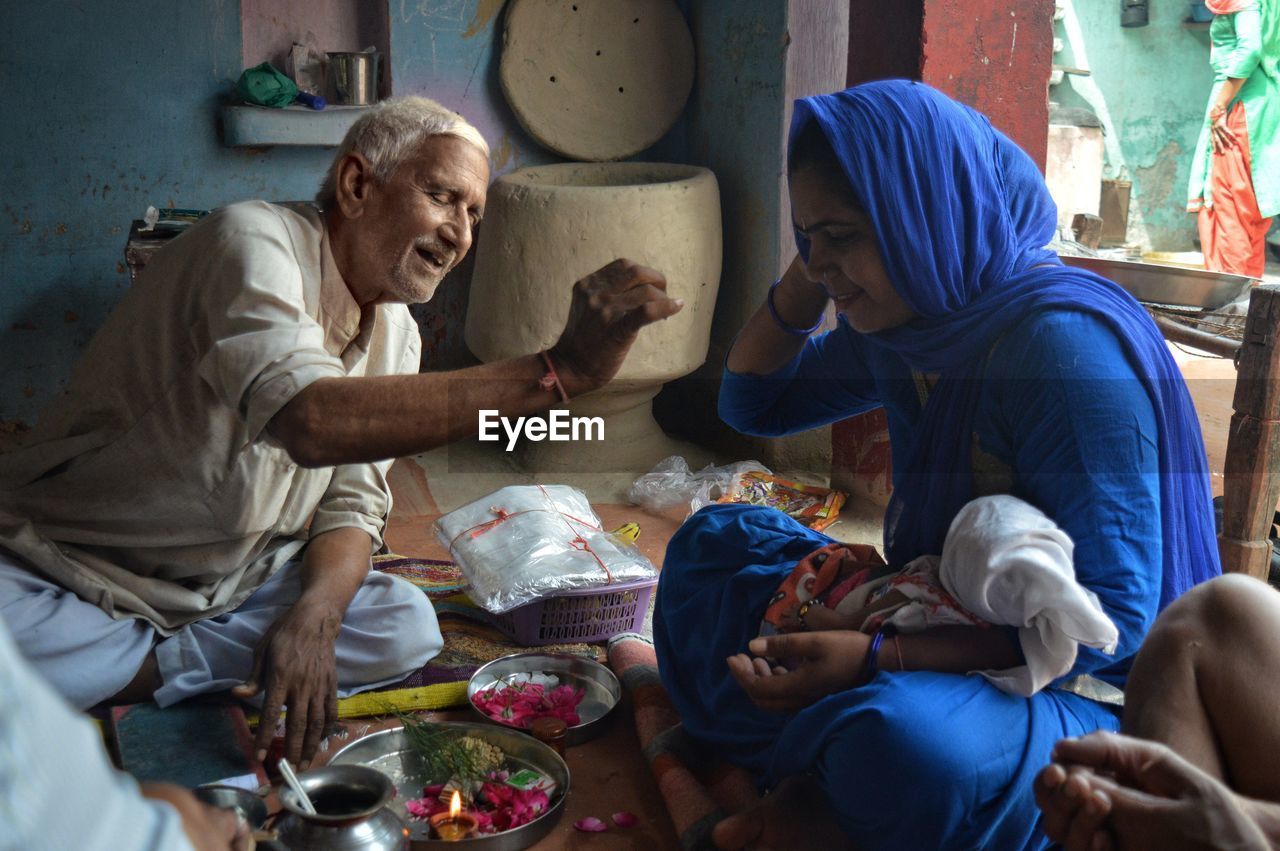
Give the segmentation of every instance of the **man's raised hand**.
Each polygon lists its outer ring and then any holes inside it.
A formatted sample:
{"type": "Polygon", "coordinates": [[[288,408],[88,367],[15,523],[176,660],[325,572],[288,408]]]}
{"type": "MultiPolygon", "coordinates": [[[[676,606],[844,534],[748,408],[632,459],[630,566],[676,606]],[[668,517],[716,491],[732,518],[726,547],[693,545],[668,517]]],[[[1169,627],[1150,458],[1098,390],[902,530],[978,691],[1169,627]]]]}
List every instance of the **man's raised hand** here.
{"type": "Polygon", "coordinates": [[[617,374],[641,327],[669,317],[682,310],[684,301],[667,297],[665,279],[658,271],[619,258],[575,283],[568,319],[564,331],[550,354],[562,383],[570,396],[579,395],[601,387],[617,374]]]}

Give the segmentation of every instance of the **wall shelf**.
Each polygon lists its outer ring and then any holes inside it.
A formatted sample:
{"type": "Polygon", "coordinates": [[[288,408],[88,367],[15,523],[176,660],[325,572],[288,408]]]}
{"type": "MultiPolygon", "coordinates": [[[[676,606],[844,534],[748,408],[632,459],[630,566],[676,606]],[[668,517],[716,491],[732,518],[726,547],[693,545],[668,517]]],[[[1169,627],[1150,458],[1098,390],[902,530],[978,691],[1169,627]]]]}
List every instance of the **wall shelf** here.
{"type": "Polygon", "coordinates": [[[281,108],[271,108],[249,105],[227,105],[222,108],[223,141],[226,146],[238,147],[290,146],[337,147],[350,127],[370,106],[329,106],[323,110],[317,111],[298,105],[281,108]]]}

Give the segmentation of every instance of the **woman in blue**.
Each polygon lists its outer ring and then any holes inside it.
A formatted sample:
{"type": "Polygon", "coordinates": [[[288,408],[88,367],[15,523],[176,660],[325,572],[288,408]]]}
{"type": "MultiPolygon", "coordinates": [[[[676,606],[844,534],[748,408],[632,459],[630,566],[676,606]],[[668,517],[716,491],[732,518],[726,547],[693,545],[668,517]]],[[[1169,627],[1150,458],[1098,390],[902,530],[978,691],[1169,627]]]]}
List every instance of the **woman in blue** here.
{"type": "MultiPolygon", "coordinates": [[[[1074,539],[1077,579],[1097,595],[1121,634],[1114,657],[1083,647],[1070,674],[1029,698],[1007,694],[968,672],[1016,667],[1022,660],[1015,630],[940,627],[888,641],[845,628],[819,607],[807,612],[804,631],[756,639],[767,601],[798,560],[831,541],[770,510],[723,504],[701,510],[671,539],[659,588],[655,635],[662,678],[690,734],[756,774],[765,788],[819,788],[842,836],[862,848],[1034,848],[1044,846],[1031,784],[1059,738],[1119,727],[1116,708],[1094,698],[1124,687],[1129,662],[1160,609],[1194,583],[1219,573],[1204,450],[1189,395],[1157,329],[1137,302],[1107,280],[1063,266],[1045,246],[1054,235],[1056,209],[1032,160],[978,114],[922,84],[888,80],[796,102],[787,167],[799,256],[740,334],[728,356],[720,413],[735,429],[781,436],[884,406],[892,438],[894,493],[886,514],[884,551],[891,566],[939,552],[951,519],[973,497],[1008,492],[1041,509],[1074,539]],[[836,330],[810,337],[830,299],[840,315],[836,330]]],[[[782,819],[776,805],[723,821],[714,836],[724,847],[810,847],[794,830],[810,820],[782,819]]]]}

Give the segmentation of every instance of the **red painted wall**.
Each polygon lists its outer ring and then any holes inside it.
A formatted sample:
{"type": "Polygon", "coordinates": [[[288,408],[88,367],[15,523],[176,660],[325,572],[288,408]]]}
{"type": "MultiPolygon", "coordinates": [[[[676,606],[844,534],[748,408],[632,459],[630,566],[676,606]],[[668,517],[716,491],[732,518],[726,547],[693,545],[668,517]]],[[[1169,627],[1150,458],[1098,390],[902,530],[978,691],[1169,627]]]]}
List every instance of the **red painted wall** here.
{"type": "Polygon", "coordinates": [[[922,80],[988,115],[995,125],[1021,146],[1043,169],[1046,153],[1048,109],[1047,87],[1052,63],[1052,28],[1053,0],[906,0],[889,4],[875,0],[850,0],[850,37],[847,84],[896,77],[922,80]]]}
{"type": "MultiPolygon", "coordinates": [[[[1021,146],[1044,169],[1047,149],[1048,103],[1047,89],[1052,62],[1053,0],[899,0],[893,3],[851,0],[848,84],[893,77],[920,79],[989,116],[995,126],[1021,146]]],[[[891,470],[887,426],[883,412],[878,410],[833,425],[832,484],[861,497],[885,503],[889,495],[891,470]]]]}
{"type": "Polygon", "coordinates": [[[1020,145],[1043,169],[1047,150],[1048,102],[1047,89],[1052,63],[1052,29],[1053,0],[1002,0],[983,2],[976,0],[925,0],[923,11],[923,37],[922,80],[986,114],[994,125],[1020,145]]]}
{"type": "Polygon", "coordinates": [[[902,0],[889,4],[879,0],[851,0],[850,10],[847,84],[851,85],[880,79],[901,78],[921,80],[923,3],[919,0],[902,0]],[[887,13],[885,6],[892,7],[887,13]]]}

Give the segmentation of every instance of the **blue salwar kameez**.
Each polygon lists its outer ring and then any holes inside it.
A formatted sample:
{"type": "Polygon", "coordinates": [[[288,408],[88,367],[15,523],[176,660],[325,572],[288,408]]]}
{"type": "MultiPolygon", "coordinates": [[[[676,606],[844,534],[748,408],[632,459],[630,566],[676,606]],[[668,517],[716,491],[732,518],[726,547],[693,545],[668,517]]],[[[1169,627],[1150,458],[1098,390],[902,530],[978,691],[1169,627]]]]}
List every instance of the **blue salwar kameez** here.
{"type": "MultiPolygon", "coordinates": [[[[1063,266],[1042,248],[1053,234],[1054,211],[1034,164],[978,115],[924,86],[893,80],[798,102],[791,138],[809,121],[819,121],[875,229],[887,273],[918,317],[897,330],[863,335],[842,321],[834,331],[809,340],[795,359],[770,376],[724,375],[720,415],[740,432],[783,435],[884,406],[893,448],[894,494],[886,516],[885,552],[892,565],[940,550],[946,530],[959,508],[978,494],[978,462],[1007,470],[1007,491],[1039,508],[1074,539],[1077,579],[1097,595],[1121,635],[1114,657],[1082,647],[1073,670],[1056,684],[1085,673],[1122,689],[1131,659],[1161,608],[1192,584],[1218,573],[1204,451],[1186,388],[1155,327],[1138,304],[1108,281],[1063,266]],[[927,371],[940,377],[923,405],[916,378],[927,371]]],[[[726,657],[744,652],[774,591],[800,558],[830,541],[771,509],[716,504],[691,517],[670,541],[658,591],[655,638],[663,682],[691,735],[755,773],[764,787],[801,771],[815,774],[842,826],[858,848],[1043,848],[1031,783],[1059,738],[1119,727],[1116,708],[1052,686],[1028,698],[1003,693],[979,676],[926,671],[880,672],[866,684],[830,695],[793,714],[759,710],[727,672],[726,657]]]]}

